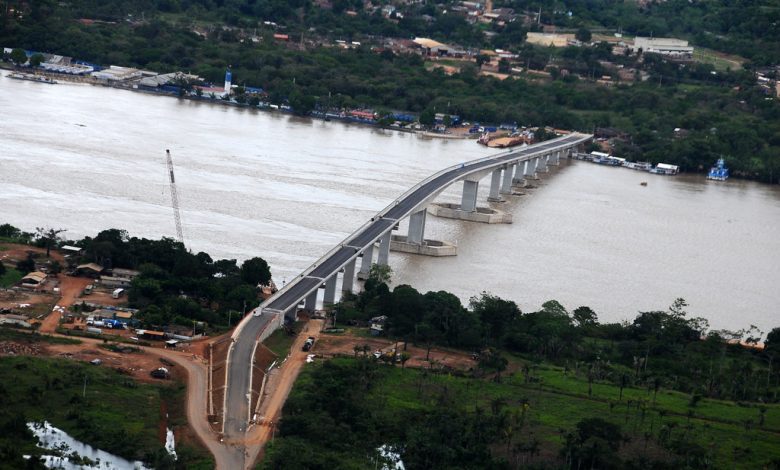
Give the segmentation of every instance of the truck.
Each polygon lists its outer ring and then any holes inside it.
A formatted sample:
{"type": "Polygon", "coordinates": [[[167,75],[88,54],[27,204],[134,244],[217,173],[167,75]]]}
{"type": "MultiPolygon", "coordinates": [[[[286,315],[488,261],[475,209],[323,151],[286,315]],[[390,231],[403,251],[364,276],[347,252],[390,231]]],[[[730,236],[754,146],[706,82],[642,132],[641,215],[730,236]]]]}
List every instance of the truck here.
{"type": "Polygon", "coordinates": [[[125,327],[124,323],[118,320],[108,319],[104,319],[102,324],[106,327],[114,329],[124,329],[125,327]]]}
{"type": "Polygon", "coordinates": [[[309,336],[305,342],[302,349],[304,351],[309,351],[313,345],[315,340],[314,336],[309,336]]]}
{"type": "Polygon", "coordinates": [[[90,327],[86,328],[86,330],[88,333],[97,334],[102,334],[102,330],[99,328],[90,327]]]}

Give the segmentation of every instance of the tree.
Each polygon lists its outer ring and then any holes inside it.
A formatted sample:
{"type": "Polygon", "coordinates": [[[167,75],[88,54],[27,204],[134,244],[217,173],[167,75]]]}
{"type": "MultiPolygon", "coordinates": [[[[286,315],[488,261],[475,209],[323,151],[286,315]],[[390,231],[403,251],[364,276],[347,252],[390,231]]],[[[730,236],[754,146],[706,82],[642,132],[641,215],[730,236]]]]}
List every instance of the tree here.
{"type": "Polygon", "coordinates": [[[28,59],[26,54],[24,50],[20,48],[16,48],[12,50],[10,57],[13,62],[17,65],[22,65],[26,63],[28,59]]]}
{"type": "Polygon", "coordinates": [[[432,108],[426,108],[420,115],[419,120],[420,124],[427,126],[433,125],[435,121],[435,114],[432,108]]]}
{"type": "Polygon", "coordinates": [[[587,326],[592,326],[598,324],[598,319],[597,315],[593,310],[586,306],[581,306],[574,310],[572,313],[573,320],[577,323],[577,326],[581,328],[587,326]]]}
{"type": "Polygon", "coordinates": [[[36,266],[35,260],[34,260],[32,252],[29,252],[27,256],[24,260],[18,261],[16,265],[16,269],[25,275],[35,270],[36,266]]]}
{"type": "Polygon", "coordinates": [[[376,284],[387,284],[391,282],[392,272],[392,268],[388,265],[383,265],[374,263],[371,267],[369,273],[368,280],[376,284]]]}
{"type": "Polygon", "coordinates": [[[58,229],[38,227],[36,229],[36,234],[39,242],[45,246],[46,250],[46,254],[47,258],[50,257],[50,250],[56,243],[59,239],[59,234],[65,232],[67,229],[58,229]]]}
{"type": "Polygon", "coordinates": [[[592,35],[590,31],[586,28],[581,28],[576,32],[575,37],[576,39],[582,42],[590,42],[592,38],[592,35]]]}
{"type": "Polygon", "coordinates": [[[61,272],[62,272],[62,266],[60,262],[55,260],[50,265],[48,271],[51,274],[55,275],[55,276],[61,272]]]}
{"type": "Polygon", "coordinates": [[[241,279],[248,284],[257,285],[259,284],[266,285],[271,281],[271,274],[269,266],[265,260],[258,257],[254,257],[243,262],[241,266],[240,273],[241,279]]]}
{"type": "Polygon", "coordinates": [[[39,67],[40,65],[44,60],[43,54],[37,53],[33,55],[32,55],[29,60],[30,62],[30,66],[33,67],[39,67]]]}

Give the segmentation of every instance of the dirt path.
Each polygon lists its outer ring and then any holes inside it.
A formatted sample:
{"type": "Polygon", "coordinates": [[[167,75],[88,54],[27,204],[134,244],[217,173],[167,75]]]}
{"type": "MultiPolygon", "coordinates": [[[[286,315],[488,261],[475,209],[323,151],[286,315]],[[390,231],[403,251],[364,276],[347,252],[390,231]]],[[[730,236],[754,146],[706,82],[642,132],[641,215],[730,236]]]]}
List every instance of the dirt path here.
{"type": "Polygon", "coordinates": [[[261,456],[265,444],[273,438],[274,428],[281,415],[282,408],[299,374],[306,362],[309,353],[302,350],[303,344],[310,335],[319,338],[323,324],[323,320],[311,320],[296,339],[291,348],[291,354],[282,367],[271,371],[264,396],[258,414],[258,424],[249,429],[246,438],[247,455],[247,468],[253,468],[253,463],[261,456]]]}
{"type": "MultiPolygon", "coordinates": [[[[81,278],[63,275],[59,275],[60,287],[60,293],[61,297],[57,305],[66,308],[75,303],[82,291],[92,280],[85,278],[81,278]]],[[[56,329],[59,323],[61,316],[61,311],[55,310],[50,313],[43,321],[40,327],[39,331],[43,333],[53,333],[56,329]]]]}

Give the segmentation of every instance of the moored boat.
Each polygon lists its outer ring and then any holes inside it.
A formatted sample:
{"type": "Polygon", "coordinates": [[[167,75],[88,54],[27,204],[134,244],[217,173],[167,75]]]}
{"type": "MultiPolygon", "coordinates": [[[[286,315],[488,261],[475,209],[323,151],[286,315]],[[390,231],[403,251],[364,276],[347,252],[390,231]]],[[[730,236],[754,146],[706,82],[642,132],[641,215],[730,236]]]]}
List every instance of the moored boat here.
{"type": "Polygon", "coordinates": [[[39,75],[15,72],[7,75],[6,76],[13,79],[31,81],[40,83],[53,84],[57,84],[58,82],[50,77],[39,75]]]}
{"type": "Polygon", "coordinates": [[[712,166],[706,179],[720,181],[726,181],[729,177],[729,169],[725,165],[724,158],[719,158],[715,166],[712,166]]]}

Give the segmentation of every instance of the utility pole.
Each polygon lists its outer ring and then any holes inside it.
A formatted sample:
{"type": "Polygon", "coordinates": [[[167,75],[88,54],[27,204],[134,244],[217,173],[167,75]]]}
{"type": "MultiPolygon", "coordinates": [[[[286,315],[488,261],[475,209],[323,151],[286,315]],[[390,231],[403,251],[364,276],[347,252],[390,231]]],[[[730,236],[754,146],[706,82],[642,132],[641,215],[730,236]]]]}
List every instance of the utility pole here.
{"type": "Polygon", "coordinates": [[[87,377],[85,374],[84,378],[83,393],[83,397],[85,397],[86,393],[87,377]]]}

